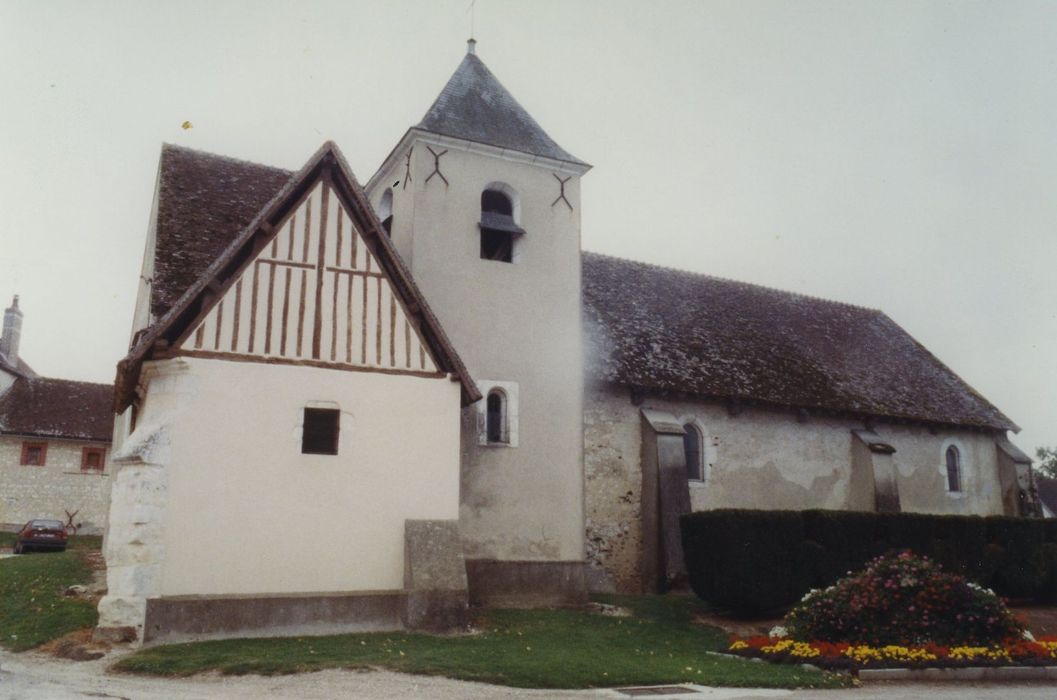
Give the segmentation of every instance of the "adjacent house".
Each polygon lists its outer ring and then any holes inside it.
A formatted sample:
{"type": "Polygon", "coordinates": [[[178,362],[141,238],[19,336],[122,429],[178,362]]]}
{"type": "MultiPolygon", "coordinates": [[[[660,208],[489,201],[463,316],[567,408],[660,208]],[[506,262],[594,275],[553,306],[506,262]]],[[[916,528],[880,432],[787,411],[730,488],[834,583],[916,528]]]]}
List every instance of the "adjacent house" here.
{"type": "Polygon", "coordinates": [[[112,387],[108,385],[39,377],[19,355],[23,315],[16,295],[4,314],[3,332],[0,338],[0,526],[17,528],[34,517],[63,520],[83,533],[101,533],[107,520],[110,488],[109,451],[112,429],[112,387]]]}
{"type": "Polygon", "coordinates": [[[168,145],[162,148],[129,354],[118,366],[113,494],[106,552],[109,593],[100,603],[100,625],[112,634],[143,640],[211,635],[399,627],[445,627],[467,606],[581,603],[589,590],[659,591],[680,580],[679,514],[699,508],[841,508],[962,513],[1018,513],[1030,506],[1030,461],[1006,439],[1014,424],[880,311],[580,251],[580,179],[591,167],[556,144],[477,57],[472,39],[467,54],[421,121],[409,129],[362,188],[334,144],[327,142],[298,173],[168,145]]]}

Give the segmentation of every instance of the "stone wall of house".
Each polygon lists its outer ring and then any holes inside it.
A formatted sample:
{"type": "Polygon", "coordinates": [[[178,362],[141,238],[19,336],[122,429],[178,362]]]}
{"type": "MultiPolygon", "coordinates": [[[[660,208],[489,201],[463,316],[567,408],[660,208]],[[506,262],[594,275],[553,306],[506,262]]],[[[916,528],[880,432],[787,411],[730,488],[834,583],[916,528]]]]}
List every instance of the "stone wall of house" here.
{"type": "Polygon", "coordinates": [[[7,526],[20,526],[32,518],[67,520],[66,512],[77,513],[73,521],[82,525],[80,532],[84,534],[100,534],[105,527],[109,506],[111,471],[108,451],[102,472],[81,470],[83,447],[109,447],[103,443],[53,439],[47,440],[32,438],[31,442],[47,442],[46,463],[42,466],[20,465],[23,437],[0,436],[0,522],[7,526]]]}
{"type": "MultiPolygon", "coordinates": [[[[734,416],[723,403],[648,397],[634,406],[627,389],[613,386],[590,387],[585,394],[585,456],[587,553],[594,588],[639,591],[641,473],[640,469],[641,431],[640,407],[670,412],[684,423],[694,422],[704,438],[705,481],[689,483],[693,510],[724,508],[796,509],[803,508],[850,509],[872,502],[872,477],[867,480],[852,478],[852,430],[864,427],[852,419],[799,416],[796,412],[747,407],[734,416]]],[[[995,434],[953,429],[931,431],[925,427],[876,422],[873,430],[893,447],[902,511],[962,514],[1002,514],[1003,508],[995,434]],[[944,453],[954,443],[962,456],[962,492],[952,494],[947,488],[944,453]]]]}

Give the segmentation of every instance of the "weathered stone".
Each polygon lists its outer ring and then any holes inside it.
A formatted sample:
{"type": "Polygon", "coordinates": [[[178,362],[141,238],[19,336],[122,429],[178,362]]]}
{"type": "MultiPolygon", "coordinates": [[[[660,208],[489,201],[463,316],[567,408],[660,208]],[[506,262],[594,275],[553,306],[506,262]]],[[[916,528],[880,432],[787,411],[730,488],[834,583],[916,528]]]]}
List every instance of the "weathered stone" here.
{"type": "Polygon", "coordinates": [[[442,631],[465,627],[468,621],[468,590],[466,568],[462,553],[462,546],[457,520],[407,520],[405,524],[405,588],[408,593],[403,620],[407,628],[434,631],[442,631]]]}
{"type": "MultiPolygon", "coordinates": [[[[810,508],[871,510],[875,508],[873,469],[863,469],[853,453],[857,445],[868,454],[870,449],[850,433],[864,426],[856,419],[812,415],[807,423],[799,422],[796,411],[750,406],[733,416],[722,402],[669,396],[630,395],[627,389],[612,385],[588,386],[584,413],[586,554],[592,566],[603,568],[619,592],[639,592],[642,587],[642,543],[656,541],[642,532],[640,457],[643,439],[640,408],[668,412],[682,422],[692,422],[702,431],[705,480],[689,483],[692,511],[719,508],[799,509],[810,508]]],[[[873,432],[898,451],[890,455],[903,511],[961,514],[1001,514],[1005,509],[997,479],[993,478],[998,462],[996,440],[991,434],[954,428],[929,431],[929,427],[889,423],[877,420],[873,432]],[[950,493],[945,485],[944,445],[956,444],[963,460],[965,479],[960,493],[950,493]]]]}
{"type": "Polygon", "coordinates": [[[453,520],[406,520],[405,525],[405,589],[409,591],[467,591],[467,581],[458,522],[453,520]]]}

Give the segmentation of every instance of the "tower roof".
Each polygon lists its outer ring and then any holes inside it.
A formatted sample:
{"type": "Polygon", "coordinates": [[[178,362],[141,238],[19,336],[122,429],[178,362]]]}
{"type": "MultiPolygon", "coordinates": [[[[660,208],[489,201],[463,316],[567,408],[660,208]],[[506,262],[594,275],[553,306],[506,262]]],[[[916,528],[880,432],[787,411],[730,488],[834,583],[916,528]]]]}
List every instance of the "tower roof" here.
{"type": "Polygon", "coordinates": [[[587,165],[563,149],[551,138],[517,101],[473,52],[467,54],[416,128],[429,132],[510,149],[534,155],[580,164],[587,165]]]}

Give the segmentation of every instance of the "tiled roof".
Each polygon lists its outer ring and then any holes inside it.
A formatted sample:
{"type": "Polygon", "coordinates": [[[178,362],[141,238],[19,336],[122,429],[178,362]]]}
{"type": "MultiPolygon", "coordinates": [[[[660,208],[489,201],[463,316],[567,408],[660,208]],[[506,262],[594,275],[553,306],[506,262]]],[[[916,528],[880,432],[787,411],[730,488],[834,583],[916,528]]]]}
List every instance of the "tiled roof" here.
{"type": "Polygon", "coordinates": [[[557,145],[498,80],[476,55],[468,53],[416,128],[429,132],[579,164],[587,165],[557,145]]]}
{"type": "Polygon", "coordinates": [[[585,252],[582,261],[588,371],[593,378],[642,389],[756,401],[764,403],[951,424],[1015,430],[1014,424],[882,312],[748,284],[585,252]]]}
{"type": "Polygon", "coordinates": [[[292,172],[166,144],[162,149],[159,170],[159,191],[155,267],[152,283],[152,314],[159,319],[168,310],[291,177],[292,172]]]}
{"type": "MultiPolygon", "coordinates": [[[[1013,423],[881,312],[791,293],[584,252],[583,285],[589,373],[593,378],[645,389],[754,400],[774,404],[983,427],[1014,428],[1013,423]]],[[[154,278],[154,312],[158,318],[197,280],[292,175],[287,171],[166,145],[162,155],[159,235],[154,278]]]]}
{"type": "Polygon", "coordinates": [[[111,410],[114,389],[111,385],[44,378],[19,378],[7,391],[0,395],[0,434],[10,434],[79,439],[103,442],[111,442],[114,415],[111,410]]]}

